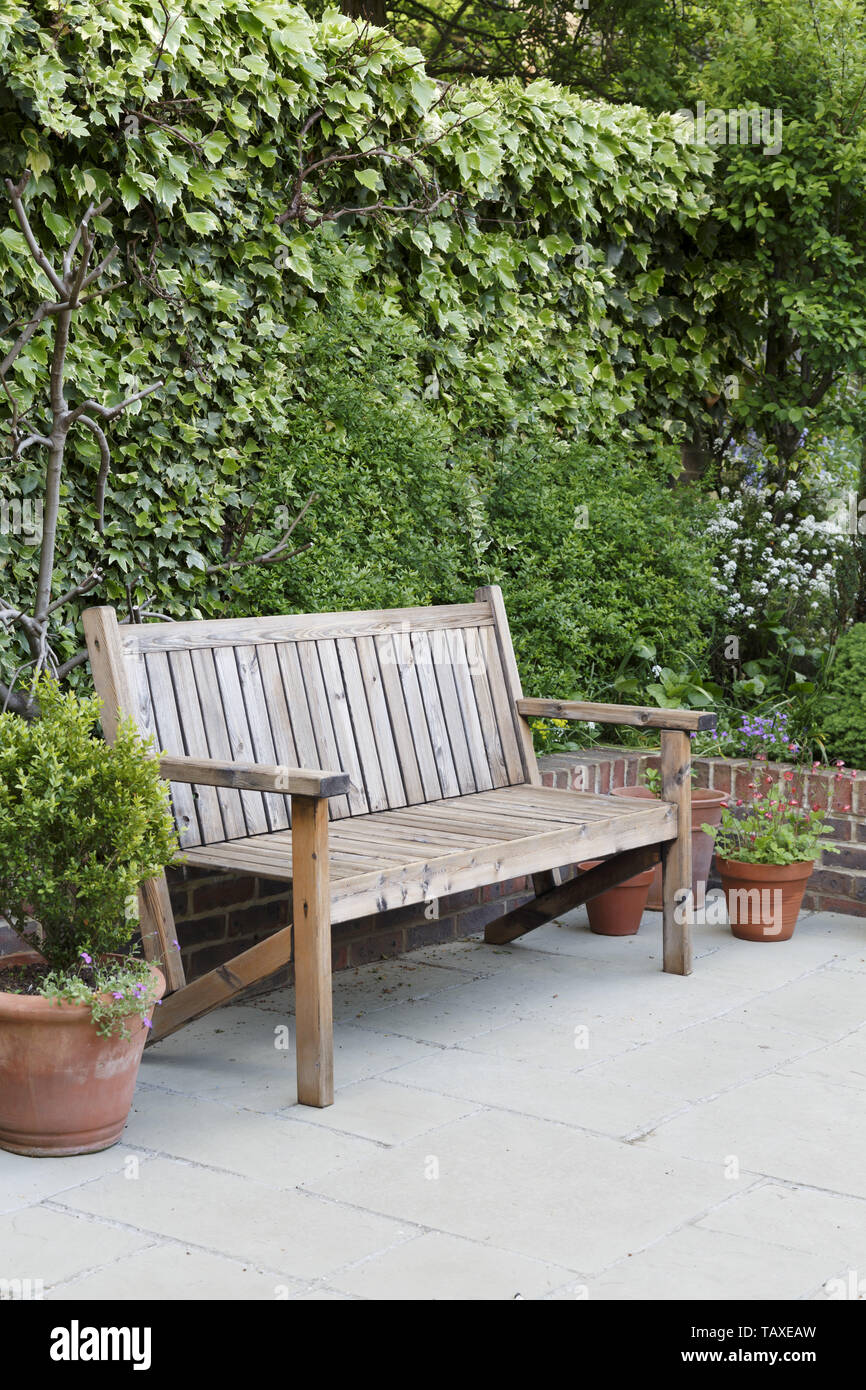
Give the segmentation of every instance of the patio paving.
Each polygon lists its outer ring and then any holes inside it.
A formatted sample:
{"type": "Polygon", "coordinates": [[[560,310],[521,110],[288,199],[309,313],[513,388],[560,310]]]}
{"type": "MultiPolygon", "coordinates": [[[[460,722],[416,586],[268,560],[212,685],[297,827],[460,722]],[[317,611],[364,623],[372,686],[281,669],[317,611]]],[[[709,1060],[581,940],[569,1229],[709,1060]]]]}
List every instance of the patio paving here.
{"type": "Polygon", "coordinates": [[[637,938],[615,939],[592,936],[581,910],[507,948],[472,940],[429,948],[335,977],[337,1103],[325,1112],[296,1106],[290,999],[283,989],[209,1015],[146,1053],[124,1142],[100,1155],[60,1160],[30,1160],[0,1152],[0,1275],[43,1280],[46,1298],[81,1299],[825,1299],[829,1279],[866,1289],[866,921],[835,914],[804,914],[790,943],[736,942],[724,927],[697,928],[695,973],[686,980],[660,972],[660,917],[648,913],[637,938]]]}

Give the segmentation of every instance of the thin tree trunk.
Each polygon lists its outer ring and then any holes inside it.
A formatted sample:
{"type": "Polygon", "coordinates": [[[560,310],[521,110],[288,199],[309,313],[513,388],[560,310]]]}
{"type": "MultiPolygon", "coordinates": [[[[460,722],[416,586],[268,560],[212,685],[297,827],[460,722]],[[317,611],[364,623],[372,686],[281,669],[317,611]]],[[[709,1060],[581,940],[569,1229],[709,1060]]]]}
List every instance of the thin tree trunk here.
{"type": "Polygon", "coordinates": [[[340,9],[343,14],[354,19],[363,20],[381,27],[387,23],[387,0],[340,0],[340,9]]]}

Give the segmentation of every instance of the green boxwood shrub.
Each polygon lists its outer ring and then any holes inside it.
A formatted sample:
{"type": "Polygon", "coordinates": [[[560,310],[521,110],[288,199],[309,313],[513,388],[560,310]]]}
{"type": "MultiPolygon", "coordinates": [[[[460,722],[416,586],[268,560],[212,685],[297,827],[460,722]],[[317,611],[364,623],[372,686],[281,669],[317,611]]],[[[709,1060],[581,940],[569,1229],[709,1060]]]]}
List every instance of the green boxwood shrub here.
{"type": "Polygon", "coordinates": [[[43,717],[29,721],[10,713],[0,713],[0,912],[23,938],[37,946],[53,972],[73,972],[108,953],[121,952],[130,942],[138,921],[137,891],[145,880],[159,873],[178,851],[168,792],[149,743],[143,742],[130,721],[122,721],[113,745],[107,745],[98,734],[100,700],[64,693],[46,676],[37,691],[43,717]],[[28,923],[38,921],[42,934],[32,940],[28,923]]]}
{"type": "Polygon", "coordinates": [[[458,447],[445,417],[422,398],[415,359],[423,344],[416,332],[399,321],[371,322],[352,314],[322,315],[318,330],[299,340],[296,361],[297,399],[289,406],[285,436],[273,449],[259,486],[256,513],[266,529],[247,543],[265,552],[312,491],[317,495],[296,534],[301,544],[312,540],[312,548],[276,566],[240,570],[234,608],[238,614],[384,607],[448,601],[464,587],[474,566],[471,519],[478,506],[466,452],[458,447]]]}
{"type": "Polygon", "coordinates": [[[291,516],[312,490],[319,495],[296,534],[313,547],[282,565],[239,572],[234,611],[271,613],[466,601],[478,583],[500,582],[505,594],[525,687],[532,694],[615,698],[612,682],[638,642],[653,644],[661,664],[699,663],[719,600],[711,581],[713,549],[704,534],[707,504],[691,489],[672,488],[671,473],[678,463],[663,450],[649,461],[621,445],[601,449],[584,440],[562,438],[546,424],[514,430],[498,439],[474,438],[449,425],[419,389],[409,360],[418,352],[417,335],[401,324],[337,316],[305,343],[295,365],[302,397],[293,411],[286,437],[274,450],[262,476],[261,511],[270,524],[256,542],[264,552],[278,535],[281,506],[291,516]]]}
{"type": "Polygon", "coordinates": [[[866,768],[866,623],[853,625],[839,640],[830,674],[818,711],[819,724],[829,757],[833,760],[841,759],[855,768],[866,768]]]}
{"type": "Polygon", "coordinates": [[[514,440],[498,464],[486,504],[490,541],[487,557],[487,572],[503,584],[525,690],[540,696],[583,696],[621,701],[611,682],[629,661],[637,644],[655,646],[658,666],[703,666],[707,639],[720,600],[711,582],[714,548],[704,534],[710,505],[694,489],[671,487],[671,474],[676,465],[665,449],[652,459],[637,459],[621,446],[597,447],[584,441],[566,441],[540,431],[514,440]]]}

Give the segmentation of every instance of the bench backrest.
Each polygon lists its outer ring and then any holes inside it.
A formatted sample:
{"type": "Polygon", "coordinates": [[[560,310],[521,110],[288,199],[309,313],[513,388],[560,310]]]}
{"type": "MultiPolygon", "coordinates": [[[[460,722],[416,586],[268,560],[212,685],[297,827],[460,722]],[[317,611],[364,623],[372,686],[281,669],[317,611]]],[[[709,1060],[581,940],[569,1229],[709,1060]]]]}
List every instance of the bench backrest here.
{"type": "MultiPolygon", "coordinates": [[[[331,818],[350,817],[538,779],[528,728],[514,708],[521,691],[499,589],[480,589],[473,604],[330,614],[120,625],[112,608],[89,609],[84,618],[95,685],[103,701],[103,725],[112,738],[118,706],[166,753],[346,771],[353,781],[349,795],[330,800],[331,818]]],[[[290,824],[290,799],[284,795],[172,784],[172,796],[181,844],[190,847],[283,829],[290,824]]]]}

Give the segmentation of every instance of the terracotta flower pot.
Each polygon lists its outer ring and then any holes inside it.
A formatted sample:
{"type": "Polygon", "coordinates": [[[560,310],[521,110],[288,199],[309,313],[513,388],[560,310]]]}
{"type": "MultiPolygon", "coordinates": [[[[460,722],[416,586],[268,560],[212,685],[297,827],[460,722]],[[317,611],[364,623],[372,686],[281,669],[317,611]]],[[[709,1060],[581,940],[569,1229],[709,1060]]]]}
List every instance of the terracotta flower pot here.
{"type": "MultiPolygon", "coordinates": [[[[126,1024],[131,1037],[101,1037],[92,1023],[90,1006],[53,1002],[43,997],[0,992],[0,1147],[23,1155],[55,1157],[106,1149],[119,1139],[128,1116],[147,1029],[136,1014],[126,1024]]],[[[150,966],[158,999],[165,991],[165,980],[160,971],[150,966]]]]}
{"type": "Polygon", "coordinates": [[[814,860],[782,865],[737,862],[717,857],[717,865],[725,897],[732,934],[739,939],[756,942],[785,941],[792,937],[807,882],[814,868],[814,860]]]}
{"type": "MultiPolygon", "coordinates": [[[[587,902],[587,910],[592,933],[610,936],[623,936],[636,934],[639,928],[654,870],[650,868],[587,902]]],[[[584,862],[577,866],[582,870],[593,868],[602,860],[584,862]]]]}
{"type": "MultiPolygon", "coordinates": [[[[692,807],[692,887],[695,901],[699,900],[699,883],[705,893],[713,855],[713,838],[699,828],[705,823],[715,827],[720,824],[722,811],[729,801],[727,793],[701,788],[693,788],[691,793],[692,807]]],[[[647,903],[648,910],[662,910],[662,872],[660,863],[654,870],[647,903]]],[[[644,800],[649,799],[659,800],[647,787],[626,787],[613,789],[613,795],[644,800]]]]}

